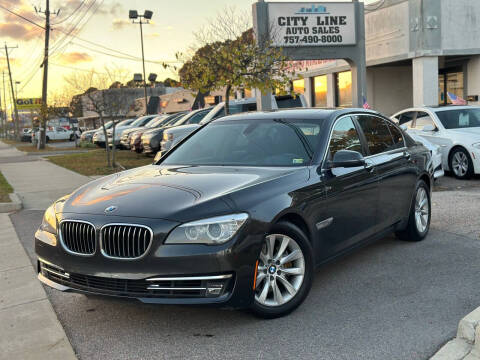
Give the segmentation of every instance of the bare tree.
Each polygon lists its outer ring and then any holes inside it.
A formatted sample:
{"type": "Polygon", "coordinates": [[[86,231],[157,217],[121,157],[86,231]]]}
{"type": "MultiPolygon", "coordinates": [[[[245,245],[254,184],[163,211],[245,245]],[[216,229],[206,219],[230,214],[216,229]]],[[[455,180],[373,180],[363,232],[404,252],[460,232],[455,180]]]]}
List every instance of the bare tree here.
{"type": "Polygon", "coordinates": [[[89,72],[79,73],[71,73],[70,76],[64,77],[67,84],[78,92],[83,92],[82,101],[82,105],[85,110],[95,114],[99,117],[105,139],[106,156],[107,166],[116,168],[115,153],[115,127],[120,118],[124,117],[128,109],[128,88],[121,88],[109,89],[110,85],[116,81],[123,83],[126,79],[128,75],[123,69],[117,68],[106,68],[104,72],[97,72],[93,70],[89,72]],[[112,161],[110,157],[110,148],[108,142],[108,134],[104,124],[108,118],[113,121],[112,134],[113,138],[112,155],[112,161]]]}

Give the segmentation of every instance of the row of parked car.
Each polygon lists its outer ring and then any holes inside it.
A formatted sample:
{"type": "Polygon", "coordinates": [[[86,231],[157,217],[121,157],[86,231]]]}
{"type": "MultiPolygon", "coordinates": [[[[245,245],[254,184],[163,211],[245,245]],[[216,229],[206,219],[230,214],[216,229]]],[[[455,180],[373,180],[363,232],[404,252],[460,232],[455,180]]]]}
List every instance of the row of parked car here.
{"type": "MultiPolygon", "coordinates": [[[[199,127],[215,119],[225,115],[225,103],[223,102],[215,106],[187,112],[180,112],[172,114],[150,115],[143,116],[136,119],[127,119],[116,123],[114,130],[114,121],[106,122],[107,138],[106,140],[102,128],[83,132],[80,140],[92,142],[100,147],[113,146],[122,149],[128,149],[140,153],[150,154],[165,153],[175,145],[199,127]]],[[[272,96],[273,109],[306,107],[304,96],[283,95],[285,96],[272,96]]],[[[256,98],[247,98],[229,101],[229,113],[233,114],[252,111],[257,111],[256,98]]]]}
{"type": "MultiPolygon", "coordinates": [[[[424,107],[405,109],[395,114],[390,118],[413,138],[428,148],[431,152],[435,170],[434,177],[438,178],[444,175],[445,170],[452,172],[454,176],[460,179],[466,179],[480,173],[480,158],[474,154],[480,149],[480,107],[472,106],[448,106],[444,107],[424,107]]],[[[225,104],[221,103],[213,107],[187,112],[181,112],[173,114],[149,115],[134,119],[124,120],[116,124],[114,137],[113,135],[113,122],[106,123],[107,139],[105,139],[102,128],[82,133],[81,140],[90,141],[99,146],[115,146],[122,149],[127,149],[140,153],[162,155],[202,125],[225,115],[225,104]]],[[[273,109],[306,107],[304,96],[272,96],[273,109]]],[[[251,98],[230,101],[230,114],[256,111],[256,98],[251,98]]]]}

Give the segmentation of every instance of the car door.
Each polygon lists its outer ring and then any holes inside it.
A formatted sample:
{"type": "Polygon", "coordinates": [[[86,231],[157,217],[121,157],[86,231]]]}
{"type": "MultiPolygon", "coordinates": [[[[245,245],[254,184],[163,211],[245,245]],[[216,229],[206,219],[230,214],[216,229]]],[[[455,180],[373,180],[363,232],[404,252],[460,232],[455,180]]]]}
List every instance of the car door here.
{"type": "Polygon", "coordinates": [[[445,134],[445,130],[437,123],[439,119],[434,119],[430,114],[426,112],[418,111],[417,114],[415,124],[415,133],[420,136],[427,139],[430,142],[436,145],[440,146],[442,153],[442,159],[446,161],[448,158],[448,153],[451,148],[453,143],[451,139],[445,134]],[[425,126],[430,125],[434,127],[434,130],[430,130],[426,131],[425,126]]]}
{"type": "Polygon", "coordinates": [[[375,115],[366,114],[364,115],[359,115],[357,119],[367,143],[369,155],[367,158],[375,167],[379,182],[379,190],[377,220],[378,232],[404,218],[408,211],[416,182],[416,172],[402,134],[400,130],[390,121],[375,115]]]}
{"type": "Polygon", "coordinates": [[[376,223],[376,217],[378,197],[378,187],[375,168],[362,166],[351,168],[341,168],[327,169],[326,162],[332,159],[335,153],[340,150],[350,150],[359,152],[363,155],[367,154],[355,121],[350,115],[337,119],[331,131],[329,144],[322,170],[322,183],[325,188],[325,200],[320,204],[316,204],[316,217],[315,221],[319,234],[319,238],[321,242],[319,258],[331,256],[357,243],[373,234],[376,223]]]}

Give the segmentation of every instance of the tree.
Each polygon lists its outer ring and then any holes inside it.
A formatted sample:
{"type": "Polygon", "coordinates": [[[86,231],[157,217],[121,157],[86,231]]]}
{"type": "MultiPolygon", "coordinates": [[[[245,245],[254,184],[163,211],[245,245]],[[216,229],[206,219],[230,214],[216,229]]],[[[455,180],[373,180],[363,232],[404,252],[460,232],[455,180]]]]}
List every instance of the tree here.
{"type": "MultiPolygon", "coordinates": [[[[256,42],[254,33],[250,25],[248,16],[239,16],[237,11],[231,8],[218,15],[208,26],[196,34],[197,42],[203,45],[196,50],[190,58],[185,61],[179,72],[181,83],[186,87],[203,92],[221,89],[225,89],[225,113],[229,115],[229,102],[231,91],[237,88],[257,88],[263,92],[278,88],[286,87],[290,82],[292,74],[288,66],[288,60],[280,49],[272,47],[269,39],[260,39],[256,42]]],[[[181,59],[184,54],[178,54],[177,58],[181,59]]]]}
{"type": "Polygon", "coordinates": [[[115,146],[114,142],[115,136],[115,128],[119,118],[124,116],[128,108],[128,89],[124,87],[109,89],[111,83],[125,81],[123,70],[105,68],[107,69],[104,73],[100,73],[93,71],[82,73],[71,73],[69,77],[64,77],[65,82],[73,89],[77,91],[83,91],[83,95],[80,100],[83,110],[93,112],[99,117],[106,143],[106,162],[109,167],[116,168],[115,153],[115,146]],[[114,122],[112,128],[113,143],[110,161],[110,149],[108,145],[108,135],[105,126],[105,118],[110,118],[114,122]]]}
{"type": "Polygon", "coordinates": [[[165,87],[177,87],[181,86],[180,82],[175,80],[171,78],[165,78],[167,79],[163,80],[163,83],[165,87]]]}

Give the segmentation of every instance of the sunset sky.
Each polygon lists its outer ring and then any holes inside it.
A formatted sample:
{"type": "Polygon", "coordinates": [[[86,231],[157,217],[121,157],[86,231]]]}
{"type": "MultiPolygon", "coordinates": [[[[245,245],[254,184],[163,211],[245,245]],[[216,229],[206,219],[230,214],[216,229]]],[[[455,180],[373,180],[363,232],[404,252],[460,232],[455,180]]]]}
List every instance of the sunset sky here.
{"type": "MultiPolygon", "coordinates": [[[[175,60],[175,53],[186,49],[194,43],[193,32],[199,29],[225,7],[234,6],[240,12],[251,12],[251,6],[254,0],[144,0],[140,1],[126,0],[51,0],[51,12],[60,8],[60,16],[52,16],[53,31],[50,43],[49,94],[61,91],[63,86],[63,78],[72,72],[93,69],[100,72],[104,70],[105,66],[125,68],[134,73],[141,72],[141,60],[122,59],[111,55],[124,56],[114,51],[124,52],[125,57],[141,57],[139,25],[131,24],[128,18],[128,10],[135,9],[142,13],[146,9],[153,11],[153,22],[144,26],[145,56],[147,60],[162,62],[175,60]]],[[[42,62],[44,39],[44,31],[32,24],[0,8],[0,39],[10,46],[19,46],[10,51],[14,81],[20,81],[18,88],[18,97],[41,97],[42,70],[39,66],[42,62]]],[[[45,0],[0,0],[1,5],[43,26],[45,19],[35,13],[35,6],[44,10],[45,0]]],[[[150,72],[157,73],[159,81],[169,77],[177,77],[172,70],[165,70],[160,64],[146,63],[147,77],[150,72]]],[[[4,70],[7,76],[5,54],[3,50],[0,54],[0,71],[4,70]]]]}

